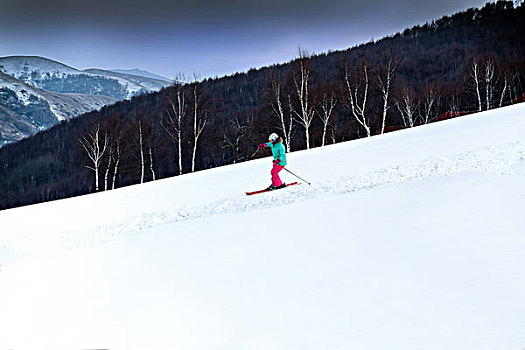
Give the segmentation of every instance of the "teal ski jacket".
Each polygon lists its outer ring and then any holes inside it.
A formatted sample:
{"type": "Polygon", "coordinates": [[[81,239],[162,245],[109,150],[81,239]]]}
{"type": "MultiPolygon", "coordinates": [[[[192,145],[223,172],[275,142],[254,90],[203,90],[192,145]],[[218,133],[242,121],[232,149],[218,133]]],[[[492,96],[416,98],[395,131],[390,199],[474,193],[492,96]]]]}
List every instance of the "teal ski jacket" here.
{"type": "Polygon", "coordinates": [[[280,138],[278,142],[275,144],[271,143],[273,142],[268,142],[266,143],[266,147],[270,147],[272,151],[272,154],[275,160],[279,159],[280,161],[278,164],[282,166],[286,166],[287,165],[285,148],[283,142],[282,138],[280,138]]]}

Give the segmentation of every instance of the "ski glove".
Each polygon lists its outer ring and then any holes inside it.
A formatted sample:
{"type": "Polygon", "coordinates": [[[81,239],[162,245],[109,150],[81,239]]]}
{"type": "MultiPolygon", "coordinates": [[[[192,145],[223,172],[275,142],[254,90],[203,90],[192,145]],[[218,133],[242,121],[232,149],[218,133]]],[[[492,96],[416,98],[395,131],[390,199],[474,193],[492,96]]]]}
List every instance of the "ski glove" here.
{"type": "Polygon", "coordinates": [[[276,165],[280,165],[281,160],[280,159],[279,157],[278,159],[274,160],[273,159],[273,163],[278,164],[276,165]]]}
{"type": "Polygon", "coordinates": [[[267,147],[266,143],[262,143],[264,144],[259,144],[257,149],[259,150],[263,148],[267,147]]]}

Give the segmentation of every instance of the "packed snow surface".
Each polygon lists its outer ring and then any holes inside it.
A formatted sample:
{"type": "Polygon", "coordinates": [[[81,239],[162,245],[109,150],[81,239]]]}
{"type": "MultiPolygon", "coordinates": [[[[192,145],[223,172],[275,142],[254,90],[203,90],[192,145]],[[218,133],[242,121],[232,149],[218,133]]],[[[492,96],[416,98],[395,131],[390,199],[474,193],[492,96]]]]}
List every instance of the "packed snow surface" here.
{"type": "MultiPolygon", "coordinates": [[[[0,212],[0,349],[284,349],[472,349],[525,350],[525,103],[389,134],[288,154],[288,168],[313,183],[248,197],[243,193],[269,185],[270,157],[107,192],[0,212]]],[[[286,183],[297,180],[284,170],[281,176],[286,183]]]]}

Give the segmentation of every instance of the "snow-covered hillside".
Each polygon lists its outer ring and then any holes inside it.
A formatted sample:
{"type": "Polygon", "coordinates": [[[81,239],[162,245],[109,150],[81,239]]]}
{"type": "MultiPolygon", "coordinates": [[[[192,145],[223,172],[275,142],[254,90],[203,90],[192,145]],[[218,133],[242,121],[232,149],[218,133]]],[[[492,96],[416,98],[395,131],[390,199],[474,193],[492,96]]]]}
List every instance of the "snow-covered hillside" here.
{"type": "Polygon", "coordinates": [[[58,62],[41,57],[21,56],[0,57],[0,147],[5,143],[14,142],[55,125],[59,121],[65,120],[93,110],[97,110],[106,105],[143,93],[157,91],[171,83],[167,81],[95,69],[81,71],[58,62]]]}
{"type": "MultiPolygon", "coordinates": [[[[107,192],[0,212],[0,349],[319,349],[525,349],[525,214],[525,103],[380,136],[288,154],[289,168],[312,182],[248,198],[243,192],[264,187],[269,183],[270,157],[107,192]]],[[[285,182],[296,180],[288,173],[281,172],[285,182]]]]}
{"type": "Polygon", "coordinates": [[[171,82],[135,75],[116,72],[98,69],[88,69],[82,71],[87,73],[104,76],[108,78],[116,79],[121,85],[126,86],[128,93],[128,97],[132,97],[141,93],[145,93],[153,91],[157,91],[164,87],[171,85],[171,82]]]}
{"type": "Polygon", "coordinates": [[[0,57],[0,72],[10,75],[32,86],[51,91],[62,93],[79,93],[105,95],[110,96],[116,99],[122,99],[129,98],[139,93],[146,92],[157,91],[166,86],[170,85],[169,81],[148,78],[127,74],[121,74],[99,69],[80,70],[52,60],[36,56],[11,56],[7,57],[0,57]]]}
{"type": "Polygon", "coordinates": [[[107,96],[51,92],[31,86],[9,75],[0,72],[0,145],[7,142],[14,142],[50,127],[61,121],[72,118],[89,111],[97,110],[106,105],[116,102],[114,98],[107,96]]]}
{"type": "Polygon", "coordinates": [[[32,72],[36,72],[41,77],[47,75],[61,77],[71,74],[79,74],[80,72],[76,69],[56,61],[36,56],[9,56],[0,58],[0,67],[3,72],[12,76],[18,79],[20,78],[27,77],[27,79],[31,79],[32,72]]]}

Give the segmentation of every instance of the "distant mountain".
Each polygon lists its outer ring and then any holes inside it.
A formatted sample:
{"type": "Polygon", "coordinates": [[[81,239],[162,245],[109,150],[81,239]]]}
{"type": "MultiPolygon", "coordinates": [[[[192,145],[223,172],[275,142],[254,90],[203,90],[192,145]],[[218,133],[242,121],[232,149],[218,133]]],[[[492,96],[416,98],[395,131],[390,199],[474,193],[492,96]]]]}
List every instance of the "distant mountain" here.
{"type": "Polygon", "coordinates": [[[95,95],[108,95],[118,100],[127,99],[138,94],[160,90],[162,87],[170,85],[169,81],[143,77],[129,74],[121,74],[98,69],[79,70],[55,61],[40,57],[28,56],[12,56],[0,58],[0,71],[35,87],[50,91],[62,93],[79,93],[95,95]]]}
{"type": "Polygon", "coordinates": [[[159,80],[167,82],[171,82],[171,79],[162,76],[143,70],[136,68],[134,69],[129,70],[121,69],[111,69],[110,71],[112,72],[138,76],[159,80]]]}
{"type": "Polygon", "coordinates": [[[60,121],[69,119],[86,112],[100,109],[102,106],[115,103],[117,99],[108,96],[71,93],[60,93],[48,91],[35,87],[4,73],[0,72],[0,145],[27,137],[39,131],[44,130],[56,124],[60,121]]]}
{"type": "Polygon", "coordinates": [[[60,121],[65,120],[90,111],[99,109],[103,106],[141,94],[160,90],[163,87],[171,85],[169,81],[97,69],[79,70],[56,61],[40,57],[30,56],[0,57],[0,146],[6,143],[16,141],[31,135],[38,131],[46,129],[60,121]]]}
{"type": "Polygon", "coordinates": [[[82,71],[84,72],[108,78],[117,80],[121,84],[126,86],[131,96],[136,95],[142,93],[148,93],[153,91],[157,91],[164,87],[171,85],[170,81],[161,80],[152,78],[129,74],[121,73],[110,71],[98,69],[87,69],[82,71]]]}

